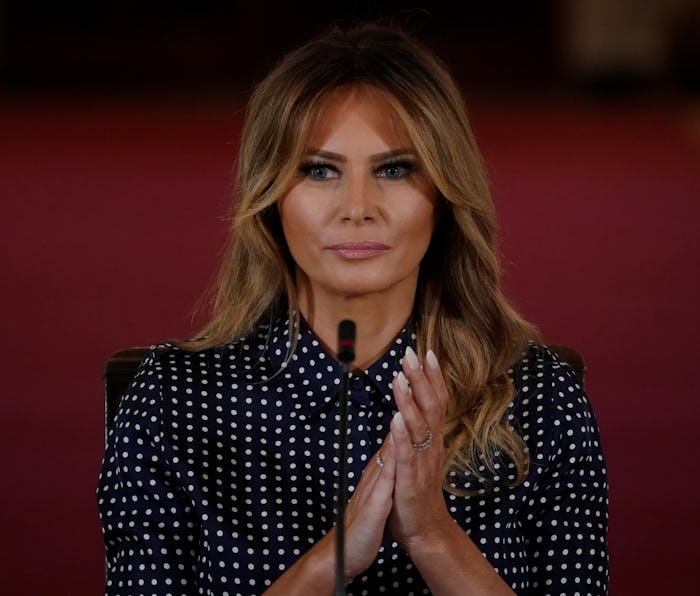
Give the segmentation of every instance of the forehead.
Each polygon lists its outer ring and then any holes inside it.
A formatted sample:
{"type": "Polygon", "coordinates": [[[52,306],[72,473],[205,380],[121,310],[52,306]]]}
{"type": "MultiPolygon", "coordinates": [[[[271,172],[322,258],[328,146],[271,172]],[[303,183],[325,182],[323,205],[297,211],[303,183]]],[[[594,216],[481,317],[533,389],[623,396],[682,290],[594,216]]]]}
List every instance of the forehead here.
{"type": "Polygon", "coordinates": [[[379,88],[365,84],[353,84],[336,88],[328,93],[322,100],[309,133],[309,144],[319,146],[318,143],[340,136],[355,137],[360,140],[363,135],[374,134],[389,143],[404,146],[411,146],[412,144],[406,127],[387,95],[379,88]]]}

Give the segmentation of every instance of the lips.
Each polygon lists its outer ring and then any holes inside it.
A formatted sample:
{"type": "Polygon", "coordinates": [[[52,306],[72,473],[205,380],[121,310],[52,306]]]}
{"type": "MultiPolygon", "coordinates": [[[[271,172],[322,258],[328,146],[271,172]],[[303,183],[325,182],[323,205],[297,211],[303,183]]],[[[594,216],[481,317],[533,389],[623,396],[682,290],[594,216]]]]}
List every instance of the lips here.
{"type": "Polygon", "coordinates": [[[349,259],[365,259],[380,255],[387,251],[389,247],[379,242],[367,241],[359,242],[343,242],[330,246],[328,250],[331,250],[340,256],[349,259]]]}

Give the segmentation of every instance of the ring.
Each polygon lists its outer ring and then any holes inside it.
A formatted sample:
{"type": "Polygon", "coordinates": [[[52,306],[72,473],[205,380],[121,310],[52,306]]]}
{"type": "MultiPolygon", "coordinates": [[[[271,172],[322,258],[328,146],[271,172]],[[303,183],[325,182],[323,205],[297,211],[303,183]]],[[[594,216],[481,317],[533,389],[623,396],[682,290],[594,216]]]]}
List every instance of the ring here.
{"type": "Polygon", "coordinates": [[[424,450],[428,448],[431,444],[433,439],[432,432],[428,429],[426,437],[424,441],[420,443],[412,443],[413,449],[414,447],[415,452],[419,452],[424,450]]]}
{"type": "Polygon", "coordinates": [[[379,452],[377,452],[376,457],[376,461],[379,467],[383,467],[384,465],[384,463],[379,452]]]}

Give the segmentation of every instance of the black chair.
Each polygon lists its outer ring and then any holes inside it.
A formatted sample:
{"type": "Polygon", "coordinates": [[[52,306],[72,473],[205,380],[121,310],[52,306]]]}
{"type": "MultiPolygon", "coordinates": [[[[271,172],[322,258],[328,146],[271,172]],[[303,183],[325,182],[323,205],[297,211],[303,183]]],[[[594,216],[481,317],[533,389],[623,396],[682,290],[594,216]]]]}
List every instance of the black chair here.
{"type": "Polygon", "coordinates": [[[104,398],[104,414],[105,438],[111,429],[116,415],[120,400],[133,380],[139,366],[147,354],[149,347],[139,346],[119,350],[111,354],[106,363],[103,375],[105,393],[104,398]]]}
{"type": "MultiPolygon", "coordinates": [[[[120,400],[133,379],[138,367],[148,352],[149,347],[132,347],[119,350],[111,354],[108,359],[103,374],[105,393],[104,403],[105,407],[105,436],[112,426],[120,400]]],[[[570,366],[577,377],[579,383],[583,386],[586,365],[582,355],[575,349],[569,346],[561,344],[548,344],[548,347],[570,366]]]]}

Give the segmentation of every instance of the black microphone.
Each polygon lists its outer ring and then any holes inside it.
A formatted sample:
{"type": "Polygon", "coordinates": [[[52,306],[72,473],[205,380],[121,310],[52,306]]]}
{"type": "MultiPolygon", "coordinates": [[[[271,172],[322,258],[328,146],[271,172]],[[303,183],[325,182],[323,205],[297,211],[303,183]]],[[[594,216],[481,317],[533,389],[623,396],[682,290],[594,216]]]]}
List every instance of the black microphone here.
{"type": "Polygon", "coordinates": [[[338,330],[338,350],[337,357],[340,362],[349,365],[355,358],[355,349],[356,327],[355,323],[351,320],[343,320],[339,323],[338,330]]]}
{"type": "Polygon", "coordinates": [[[339,479],[337,496],[336,545],[335,596],[345,596],[344,549],[344,516],[347,497],[347,406],[350,370],[350,365],[355,358],[355,348],[356,326],[352,320],[344,320],[339,323],[338,330],[338,344],[337,357],[341,364],[341,371],[339,405],[339,479]]]}

